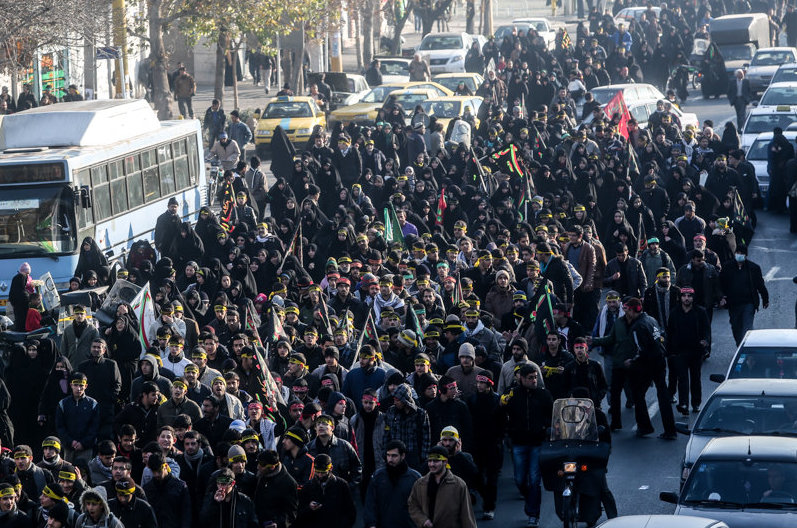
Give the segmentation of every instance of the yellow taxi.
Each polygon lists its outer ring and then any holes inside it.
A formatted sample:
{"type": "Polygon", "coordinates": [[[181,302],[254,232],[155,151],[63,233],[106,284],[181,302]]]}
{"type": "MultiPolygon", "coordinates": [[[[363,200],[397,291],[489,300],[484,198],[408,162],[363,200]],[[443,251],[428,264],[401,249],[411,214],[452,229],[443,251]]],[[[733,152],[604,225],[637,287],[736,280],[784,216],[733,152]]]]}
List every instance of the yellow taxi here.
{"type": "Polygon", "coordinates": [[[447,88],[435,82],[416,81],[407,83],[389,83],[374,87],[370,90],[355,104],[340,108],[330,113],[329,118],[330,128],[336,123],[341,121],[344,125],[352,122],[358,125],[373,124],[379,110],[384,104],[390,94],[396,91],[410,89],[426,89],[434,91],[439,96],[450,96],[454,93],[447,88]]]}
{"type": "MultiPolygon", "coordinates": [[[[478,112],[483,100],[481,97],[471,96],[451,96],[426,100],[420,103],[426,113],[430,116],[435,116],[437,122],[443,124],[443,129],[446,130],[450,121],[455,117],[461,117],[467,112],[474,116],[478,116],[478,112]]],[[[476,117],[476,126],[479,127],[479,119],[476,117]]]]}
{"type": "Polygon", "coordinates": [[[269,102],[257,121],[257,125],[254,133],[256,149],[261,152],[269,148],[276,126],[281,126],[290,141],[295,144],[306,142],[311,136],[313,129],[317,124],[326,129],[326,117],[324,113],[318,106],[312,97],[304,96],[280,96],[269,102]]]}
{"type": "Polygon", "coordinates": [[[473,95],[484,81],[483,76],[477,73],[461,72],[463,73],[442,73],[433,76],[432,80],[455,92],[460,82],[463,82],[473,95]]]}

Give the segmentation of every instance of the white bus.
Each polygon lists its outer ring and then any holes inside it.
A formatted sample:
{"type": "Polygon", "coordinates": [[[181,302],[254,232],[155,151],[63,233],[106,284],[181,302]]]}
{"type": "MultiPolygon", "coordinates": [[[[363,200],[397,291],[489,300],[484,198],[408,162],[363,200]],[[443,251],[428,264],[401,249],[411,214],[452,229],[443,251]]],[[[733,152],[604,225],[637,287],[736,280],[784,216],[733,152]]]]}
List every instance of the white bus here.
{"type": "Polygon", "coordinates": [[[91,236],[111,260],[121,258],[136,240],[152,240],[156,218],[167,209],[167,201],[174,196],[180,204],[179,213],[184,221],[195,221],[199,209],[206,200],[206,183],[201,131],[199,120],[159,122],[146,101],[142,100],[63,102],[6,116],[0,122],[0,313],[5,312],[11,280],[23,262],[29,262],[35,279],[49,270],[59,289],[66,288],[77,264],[79,247],[84,237],[91,236]]]}

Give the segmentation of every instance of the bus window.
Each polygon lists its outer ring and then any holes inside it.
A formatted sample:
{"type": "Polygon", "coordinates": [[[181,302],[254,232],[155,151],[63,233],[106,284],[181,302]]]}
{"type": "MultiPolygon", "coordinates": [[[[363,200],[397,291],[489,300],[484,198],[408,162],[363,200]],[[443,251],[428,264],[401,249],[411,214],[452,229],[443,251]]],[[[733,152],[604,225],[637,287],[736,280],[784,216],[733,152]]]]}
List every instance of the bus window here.
{"type": "Polygon", "coordinates": [[[127,203],[127,192],[124,178],[111,181],[111,202],[114,215],[121,214],[128,210],[127,203]]]}
{"type": "Polygon", "coordinates": [[[195,185],[197,181],[199,168],[199,162],[197,150],[197,137],[194,135],[188,137],[188,148],[189,176],[191,185],[195,185]]]}
{"type": "Polygon", "coordinates": [[[95,223],[97,223],[108,218],[112,215],[111,209],[110,192],[110,188],[108,183],[104,183],[104,184],[93,187],[93,206],[95,223]]]}
{"type": "Polygon", "coordinates": [[[20,187],[5,190],[0,198],[0,254],[5,258],[16,258],[74,252],[76,248],[76,232],[73,212],[75,208],[70,187],[62,185],[48,185],[24,189],[20,187]]]}
{"type": "Polygon", "coordinates": [[[149,202],[154,201],[160,197],[160,191],[158,178],[157,167],[150,167],[142,171],[144,186],[143,184],[144,196],[144,201],[149,202]]]}
{"type": "Polygon", "coordinates": [[[92,186],[95,187],[104,183],[107,183],[108,179],[105,165],[101,165],[90,168],[92,186]]]}
{"type": "Polygon", "coordinates": [[[175,159],[174,163],[174,167],[176,179],[176,184],[178,189],[187,189],[190,185],[188,163],[188,157],[184,156],[175,159]]]}
{"type": "Polygon", "coordinates": [[[158,146],[157,153],[160,179],[161,183],[161,195],[166,196],[175,192],[175,180],[174,171],[172,163],[171,146],[170,144],[167,144],[158,146]]]}

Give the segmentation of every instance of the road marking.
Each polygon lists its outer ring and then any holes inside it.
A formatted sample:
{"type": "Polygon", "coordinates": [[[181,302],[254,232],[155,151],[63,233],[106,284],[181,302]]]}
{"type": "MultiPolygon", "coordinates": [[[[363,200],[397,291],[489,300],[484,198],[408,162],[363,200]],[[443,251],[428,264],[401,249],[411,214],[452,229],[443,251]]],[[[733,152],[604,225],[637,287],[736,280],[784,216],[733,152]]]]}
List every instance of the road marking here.
{"type": "Polygon", "coordinates": [[[766,281],[770,281],[775,278],[776,273],[780,270],[780,266],[773,266],[764,276],[764,280],[766,281]]]}
{"type": "Polygon", "coordinates": [[[640,490],[647,490],[651,487],[648,485],[643,485],[638,488],[640,490]]]}
{"type": "MultiPolygon", "coordinates": [[[[659,405],[657,400],[654,400],[648,407],[648,414],[652,420],[658,412],[659,410],[659,405]]],[[[635,432],[637,431],[637,426],[636,424],[632,427],[632,431],[635,432]]]]}
{"type": "Polygon", "coordinates": [[[762,246],[750,246],[750,249],[755,249],[767,253],[793,253],[796,251],[788,249],[770,248],[762,246]]]}

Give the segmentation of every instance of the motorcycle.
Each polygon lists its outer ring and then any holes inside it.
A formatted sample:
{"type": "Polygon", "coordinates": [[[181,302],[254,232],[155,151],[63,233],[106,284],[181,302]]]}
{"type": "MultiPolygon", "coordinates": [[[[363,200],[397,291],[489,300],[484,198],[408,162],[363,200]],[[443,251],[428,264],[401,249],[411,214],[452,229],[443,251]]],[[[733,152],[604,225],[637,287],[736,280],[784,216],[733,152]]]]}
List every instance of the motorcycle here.
{"type": "Polygon", "coordinates": [[[580,398],[557,399],[553,406],[550,440],[543,444],[540,453],[540,463],[544,488],[554,493],[555,509],[565,528],[576,528],[579,522],[585,522],[589,526],[594,526],[601,515],[601,491],[610,451],[610,444],[599,441],[599,432],[592,400],[580,398]]]}

